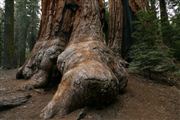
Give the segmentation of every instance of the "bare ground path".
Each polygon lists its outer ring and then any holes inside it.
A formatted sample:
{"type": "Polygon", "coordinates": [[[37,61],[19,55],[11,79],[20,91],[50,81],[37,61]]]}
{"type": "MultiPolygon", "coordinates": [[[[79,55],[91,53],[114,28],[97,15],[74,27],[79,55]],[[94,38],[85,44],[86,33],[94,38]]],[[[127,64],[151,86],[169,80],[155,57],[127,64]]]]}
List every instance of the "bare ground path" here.
{"type": "MultiPolygon", "coordinates": [[[[129,75],[129,82],[125,93],[119,96],[117,102],[109,106],[102,108],[88,108],[86,116],[83,120],[180,120],[180,91],[175,87],[167,86],[159,84],[154,83],[139,76],[133,75],[129,75]]],[[[37,91],[31,91],[30,93],[32,96],[28,102],[20,106],[10,109],[3,111],[0,110],[0,120],[40,120],[39,115],[44,106],[49,102],[52,97],[55,90],[52,90],[47,92],[37,91]]],[[[18,89],[18,87],[22,85],[25,81],[15,80],[15,76],[16,70],[0,70],[0,96],[5,91],[14,91],[18,89]]],[[[60,119],[57,114],[52,120],[76,120],[81,110],[78,110],[60,119]]]]}

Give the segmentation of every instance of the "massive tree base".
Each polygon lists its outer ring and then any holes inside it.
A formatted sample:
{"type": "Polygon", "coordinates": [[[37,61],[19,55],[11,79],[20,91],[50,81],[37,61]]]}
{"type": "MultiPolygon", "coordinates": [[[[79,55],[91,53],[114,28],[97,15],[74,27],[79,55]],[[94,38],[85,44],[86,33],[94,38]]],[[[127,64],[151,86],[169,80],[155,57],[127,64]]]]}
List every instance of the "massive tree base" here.
{"type": "Polygon", "coordinates": [[[95,41],[91,38],[87,37],[83,39],[90,39],[86,42],[82,42],[69,45],[62,54],[59,55],[58,60],[58,68],[63,74],[61,82],[56,93],[50,103],[46,106],[42,112],[41,116],[45,118],[49,118],[58,112],[61,115],[65,115],[70,112],[76,109],[84,106],[93,105],[97,105],[108,104],[112,102],[116,97],[121,90],[126,87],[127,82],[126,75],[127,75],[122,65],[121,60],[115,57],[110,49],[109,49],[101,42],[95,41]]]}
{"type": "MultiPolygon", "coordinates": [[[[115,100],[119,92],[125,88],[127,84],[127,74],[125,69],[123,65],[124,61],[116,54],[112,50],[106,46],[102,31],[101,14],[100,2],[96,0],[85,0],[81,1],[77,0],[68,0],[64,2],[62,1],[53,6],[63,11],[60,19],[62,19],[59,26],[63,25],[63,27],[59,27],[59,31],[64,34],[59,34],[61,39],[44,41],[38,41],[35,46],[32,52],[31,56],[27,61],[19,70],[17,74],[17,78],[23,78],[30,79],[27,88],[33,88],[42,87],[49,82],[47,80],[52,80],[51,77],[57,70],[62,76],[58,89],[54,96],[47,106],[42,110],[41,117],[47,119],[58,113],[61,116],[65,115],[74,110],[86,106],[93,105],[97,105],[108,104],[115,100]],[[66,36],[67,30],[69,37],[66,36]],[[69,28],[68,30],[61,28],[69,28]]],[[[48,6],[49,3],[43,2],[44,7],[48,6]]],[[[55,0],[50,2],[54,4],[55,0]]]]}
{"type": "Polygon", "coordinates": [[[31,56],[25,63],[18,71],[16,75],[16,78],[19,79],[29,79],[27,83],[24,87],[26,89],[31,89],[45,86],[48,82],[48,79],[52,79],[50,78],[53,77],[53,73],[55,73],[56,67],[56,61],[58,56],[64,49],[65,44],[61,45],[63,43],[59,41],[61,40],[60,39],[56,39],[54,40],[37,42],[31,54],[31,56]]]}

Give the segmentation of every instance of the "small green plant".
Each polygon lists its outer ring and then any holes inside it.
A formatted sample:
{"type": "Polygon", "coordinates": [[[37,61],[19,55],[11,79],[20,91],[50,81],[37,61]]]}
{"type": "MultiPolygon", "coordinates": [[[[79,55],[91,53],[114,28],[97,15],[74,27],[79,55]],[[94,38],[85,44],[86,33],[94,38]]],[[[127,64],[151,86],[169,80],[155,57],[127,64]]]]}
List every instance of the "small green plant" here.
{"type": "Polygon", "coordinates": [[[132,60],[132,61],[129,68],[131,72],[142,73],[140,74],[146,75],[148,74],[150,78],[155,74],[161,75],[162,74],[168,73],[175,70],[175,66],[173,62],[173,58],[169,49],[169,48],[164,45],[161,38],[160,30],[159,25],[159,21],[151,11],[147,12],[143,11],[140,11],[137,15],[137,21],[134,22],[135,30],[135,31],[132,35],[132,36],[134,40],[133,46],[131,47],[130,56],[132,60]]]}

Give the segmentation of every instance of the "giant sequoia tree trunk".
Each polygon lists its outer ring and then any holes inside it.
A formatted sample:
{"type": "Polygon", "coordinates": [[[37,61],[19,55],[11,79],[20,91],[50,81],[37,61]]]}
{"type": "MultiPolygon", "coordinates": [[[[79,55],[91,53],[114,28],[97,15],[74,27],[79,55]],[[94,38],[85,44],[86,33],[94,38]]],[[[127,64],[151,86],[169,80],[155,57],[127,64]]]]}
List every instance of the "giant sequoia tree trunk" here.
{"type": "Polygon", "coordinates": [[[126,58],[128,57],[127,55],[132,44],[131,33],[132,35],[133,29],[133,23],[134,17],[139,10],[146,10],[148,5],[147,1],[145,0],[109,0],[109,34],[108,47],[112,49],[115,53],[120,56],[120,52],[122,55],[122,57],[126,58]]]}
{"type": "Polygon", "coordinates": [[[60,115],[64,115],[78,108],[89,105],[106,104],[111,103],[116,97],[120,91],[126,87],[127,81],[127,74],[123,66],[123,61],[109,48],[105,44],[102,29],[101,19],[102,19],[100,3],[103,1],[93,0],[42,0],[42,17],[40,30],[39,34],[39,38],[37,42],[34,47],[30,57],[25,63],[19,70],[17,74],[17,78],[21,78],[30,79],[26,86],[31,88],[38,87],[42,87],[50,80],[52,75],[55,71],[59,71],[62,75],[61,81],[59,85],[58,89],[53,98],[49,103],[43,110],[41,116],[46,119],[51,117],[58,112],[60,115]]]}
{"type": "Polygon", "coordinates": [[[51,77],[53,73],[56,68],[56,61],[58,56],[64,49],[69,39],[71,32],[75,12],[67,7],[65,1],[61,0],[52,1],[50,0],[42,0],[42,13],[41,22],[38,40],[37,41],[31,53],[30,57],[26,61],[24,65],[19,69],[16,77],[19,78],[32,79],[27,83],[26,87],[41,87],[46,84],[51,77]]]}
{"type": "Polygon", "coordinates": [[[121,45],[122,47],[123,31],[123,7],[122,0],[110,0],[109,3],[109,35],[108,46],[116,53],[121,53],[122,50],[121,45]]]}

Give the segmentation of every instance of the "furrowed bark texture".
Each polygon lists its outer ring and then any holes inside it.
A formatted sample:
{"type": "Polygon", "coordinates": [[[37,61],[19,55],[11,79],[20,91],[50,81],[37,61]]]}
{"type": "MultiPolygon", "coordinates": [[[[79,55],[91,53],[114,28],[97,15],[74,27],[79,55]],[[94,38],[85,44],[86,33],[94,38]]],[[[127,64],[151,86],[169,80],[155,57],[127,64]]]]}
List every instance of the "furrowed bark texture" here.
{"type": "Polygon", "coordinates": [[[65,115],[74,110],[82,107],[90,105],[94,105],[109,104],[114,100],[121,90],[125,88],[127,83],[127,74],[123,66],[124,62],[121,58],[114,53],[107,45],[106,47],[104,36],[102,31],[101,12],[101,5],[102,1],[98,0],[47,0],[43,0],[42,3],[43,6],[42,9],[43,14],[42,15],[41,27],[39,35],[39,39],[36,44],[29,59],[26,61],[25,65],[21,67],[17,75],[19,77],[31,78],[29,85],[35,87],[41,87],[48,81],[50,71],[52,71],[53,67],[57,65],[57,69],[62,75],[61,81],[56,92],[54,96],[47,106],[42,110],[41,117],[47,119],[58,113],[61,116],[65,115]]]}
{"type": "Polygon", "coordinates": [[[119,53],[120,55],[121,51],[122,42],[123,26],[123,8],[122,1],[120,0],[110,0],[109,3],[109,36],[108,45],[115,53],[119,53]]]}
{"type": "MultiPolygon", "coordinates": [[[[126,23],[129,18],[126,17],[130,16],[129,12],[128,15],[125,7],[127,7],[128,6],[123,6],[123,2],[127,2],[126,1],[118,0],[109,0],[109,34],[108,47],[112,49],[113,51],[119,55],[123,52],[124,52],[126,51],[121,49],[127,49],[127,47],[130,45],[127,45],[132,43],[128,43],[124,40],[128,40],[125,38],[123,41],[123,25],[128,23],[126,23]],[[125,19],[126,21],[123,21],[123,16],[127,18],[125,19]],[[124,45],[123,48],[122,48],[122,44],[124,45]],[[126,12],[126,13],[124,16],[123,14],[126,12]],[[123,44],[124,43],[126,44],[123,44]]],[[[146,0],[129,0],[129,5],[131,9],[134,13],[135,14],[140,10],[146,10],[147,2],[146,0]]],[[[125,31],[127,31],[127,28],[124,28],[125,31]]],[[[127,27],[126,25],[125,27],[127,27]]],[[[124,37],[126,37],[125,35],[124,37]]],[[[127,41],[129,42],[129,40],[127,41]]],[[[124,54],[126,53],[122,53],[124,54]]]]}
{"type": "Polygon", "coordinates": [[[126,85],[127,81],[126,76],[126,72],[121,63],[122,61],[118,58],[116,58],[114,53],[104,44],[104,41],[100,19],[99,8],[98,4],[96,0],[85,0],[78,2],[79,8],[76,13],[74,25],[71,37],[67,47],[58,57],[58,68],[63,75],[62,80],[56,93],[50,103],[45,107],[41,116],[45,118],[49,118],[58,112],[60,115],[64,115],[70,112],[75,109],[88,105],[95,104],[104,104],[112,102],[118,94],[119,90],[123,89],[126,85]]]}
{"type": "Polygon", "coordinates": [[[68,41],[71,31],[72,26],[72,22],[74,18],[73,16],[75,13],[71,10],[66,7],[66,5],[65,1],[61,0],[42,0],[42,15],[41,24],[40,28],[38,41],[36,43],[31,53],[30,57],[26,61],[24,65],[19,69],[16,77],[19,78],[31,79],[27,85],[27,86],[24,87],[40,87],[46,84],[49,77],[51,77],[51,73],[53,72],[53,69],[56,64],[57,56],[64,50],[65,46],[68,41]]]}

